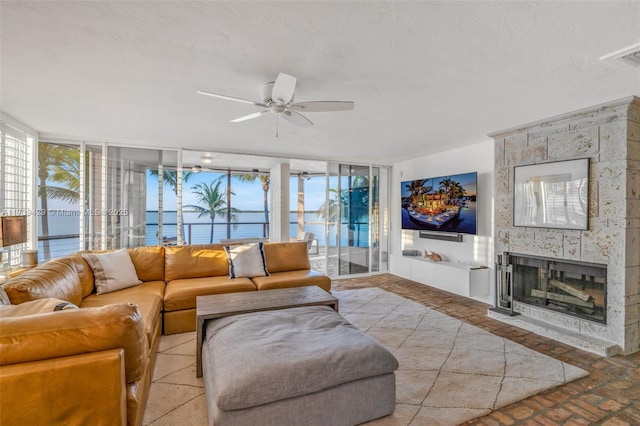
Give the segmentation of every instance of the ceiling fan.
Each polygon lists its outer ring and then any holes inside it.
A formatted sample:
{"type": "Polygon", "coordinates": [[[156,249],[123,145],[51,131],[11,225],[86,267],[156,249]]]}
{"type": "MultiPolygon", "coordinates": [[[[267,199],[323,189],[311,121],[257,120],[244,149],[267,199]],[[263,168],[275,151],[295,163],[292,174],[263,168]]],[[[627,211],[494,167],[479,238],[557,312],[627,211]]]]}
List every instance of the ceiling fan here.
{"type": "Polygon", "coordinates": [[[184,171],[193,173],[208,172],[223,173],[230,172],[234,174],[251,175],[255,177],[262,175],[269,175],[269,171],[262,171],[256,168],[250,169],[245,169],[241,168],[235,169],[231,169],[223,167],[209,167],[196,164],[189,168],[185,168],[184,171]]]}
{"type": "Polygon", "coordinates": [[[258,102],[202,91],[197,91],[197,93],[222,99],[251,104],[265,109],[259,112],[251,114],[230,121],[233,122],[240,122],[259,117],[270,112],[278,117],[281,116],[286,120],[298,126],[306,128],[312,126],[314,123],[299,112],[324,112],[354,110],[354,102],[350,101],[313,101],[294,103],[294,93],[297,80],[295,77],[284,73],[279,73],[275,82],[265,83],[262,87],[261,97],[262,101],[258,102]]]}

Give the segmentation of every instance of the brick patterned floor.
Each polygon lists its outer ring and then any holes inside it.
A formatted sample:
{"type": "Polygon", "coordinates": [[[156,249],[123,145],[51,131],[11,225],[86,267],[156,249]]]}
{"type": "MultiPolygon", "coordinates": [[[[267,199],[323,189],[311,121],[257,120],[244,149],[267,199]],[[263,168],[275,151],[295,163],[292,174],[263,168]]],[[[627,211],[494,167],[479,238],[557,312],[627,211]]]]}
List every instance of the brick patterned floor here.
{"type": "Polygon", "coordinates": [[[603,357],[589,353],[487,317],[486,311],[490,307],[483,303],[388,274],[376,276],[333,281],[333,287],[338,290],[368,287],[379,287],[420,303],[542,353],[582,368],[590,372],[589,376],[539,394],[493,412],[487,416],[470,421],[467,425],[487,426],[510,425],[602,425],[611,426],[640,425],[640,352],[629,356],[603,357]]]}

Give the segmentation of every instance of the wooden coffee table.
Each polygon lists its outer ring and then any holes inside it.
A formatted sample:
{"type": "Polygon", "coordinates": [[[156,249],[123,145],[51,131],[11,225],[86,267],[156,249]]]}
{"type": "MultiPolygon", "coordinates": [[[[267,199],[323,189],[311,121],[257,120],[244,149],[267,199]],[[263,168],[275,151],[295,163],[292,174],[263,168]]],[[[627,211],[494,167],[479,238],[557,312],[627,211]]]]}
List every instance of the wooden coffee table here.
{"type": "Polygon", "coordinates": [[[196,352],[197,360],[196,377],[202,377],[202,346],[205,335],[205,329],[204,324],[206,320],[253,312],[291,308],[293,307],[323,305],[331,306],[337,313],[339,300],[318,286],[305,286],[300,287],[249,292],[243,292],[202,296],[198,296],[196,300],[196,322],[197,344],[196,352]]]}

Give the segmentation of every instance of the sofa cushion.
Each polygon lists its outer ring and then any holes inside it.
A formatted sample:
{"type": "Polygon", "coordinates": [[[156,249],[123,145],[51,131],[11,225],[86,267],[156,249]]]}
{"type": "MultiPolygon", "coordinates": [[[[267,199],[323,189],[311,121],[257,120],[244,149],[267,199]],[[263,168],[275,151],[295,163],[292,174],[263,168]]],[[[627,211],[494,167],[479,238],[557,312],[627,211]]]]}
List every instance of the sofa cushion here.
{"type": "Polygon", "coordinates": [[[284,243],[268,243],[264,245],[264,249],[266,261],[266,267],[271,274],[278,272],[298,270],[306,270],[311,269],[308,253],[307,242],[286,242],[284,243]]]}
{"type": "Polygon", "coordinates": [[[198,278],[186,279],[170,281],[167,285],[164,300],[164,311],[175,311],[196,308],[196,296],[225,293],[249,291],[255,291],[256,287],[249,278],[244,278],[230,279],[226,274],[225,276],[198,278]]]}
{"type": "Polygon", "coordinates": [[[225,251],[227,254],[229,265],[229,277],[233,279],[236,278],[247,277],[268,276],[269,274],[265,264],[265,258],[263,248],[264,244],[260,242],[259,243],[233,246],[225,246],[225,251]]]}
{"type": "MultiPolygon", "coordinates": [[[[143,246],[128,249],[129,254],[136,271],[136,274],[141,281],[164,281],[164,247],[160,246],[143,246]]],[[[79,276],[82,287],[82,297],[86,297],[95,292],[94,277],[93,271],[81,254],[95,253],[99,254],[109,252],[107,251],[83,251],[79,254],[70,256],[74,263],[79,276]]]]}
{"type": "Polygon", "coordinates": [[[148,339],[150,346],[153,341],[153,335],[156,324],[161,321],[161,312],[163,308],[163,297],[166,284],[162,281],[149,281],[136,286],[110,293],[104,294],[94,294],[89,296],[82,301],[81,308],[90,307],[97,307],[126,302],[138,305],[144,324],[144,332],[148,339]]]}
{"type": "Polygon", "coordinates": [[[67,301],[79,306],[82,301],[82,289],[79,278],[72,260],[68,258],[55,259],[28,270],[4,283],[3,286],[13,304],[23,303],[32,300],[47,298],[55,298],[67,301]]]}
{"type": "Polygon", "coordinates": [[[62,311],[29,316],[5,318],[0,319],[0,364],[5,365],[42,360],[112,349],[123,348],[125,352],[125,376],[127,383],[139,380],[143,375],[149,359],[149,350],[148,341],[144,333],[142,317],[137,306],[128,304],[117,304],[96,308],[71,309],[62,311]]]}
{"type": "Polygon", "coordinates": [[[224,250],[224,245],[218,244],[171,246],[165,248],[165,280],[170,281],[180,279],[219,276],[228,276],[229,268],[226,252],[224,250]]]}
{"type": "Polygon", "coordinates": [[[311,286],[315,285],[327,291],[331,291],[331,279],[328,277],[312,270],[298,270],[296,271],[280,272],[271,274],[271,276],[259,277],[252,278],[252,280],[258,290],[268,290],[272,289],[311,286]]]}
{"type": "Polygon", "coordinates": [[[83,298],[95,292],[95,278],[93,272],[91,268],[85,259],[79,254],[75,254],[68,257],[73,263],[79,277],[81,285],[83,298]]]}
{"type": "Polygon", "coordinates": [[[57,311],[60,311],[68,309],[77,309],[79,307],[69,302],[53,298],[45,298],[43,299],[39,299],[26,302],[16,305],[4,305],[0,306],[0,318],[5,317],[11,317],[32,315],[57,311]]]}
{"type": "Polygon", "coordinates": [[[163,281],[164,279],[165,262],[164,257],[164,246],[141,246],[143,247],[129,248],[128,250],[136,271],[138,278],[143,281],[163,281]]]}
{"type": "Polygon", "coordinates": [[[138,279],[136,271],[127,249],[121,249],[116,251],[98,254],[94,253],[85,253],[81,255],[89,264],[93,272],[95,280],[95,285],[97,294],[101,294],[119,290],[140,284],[142,281],[138,279]]]}

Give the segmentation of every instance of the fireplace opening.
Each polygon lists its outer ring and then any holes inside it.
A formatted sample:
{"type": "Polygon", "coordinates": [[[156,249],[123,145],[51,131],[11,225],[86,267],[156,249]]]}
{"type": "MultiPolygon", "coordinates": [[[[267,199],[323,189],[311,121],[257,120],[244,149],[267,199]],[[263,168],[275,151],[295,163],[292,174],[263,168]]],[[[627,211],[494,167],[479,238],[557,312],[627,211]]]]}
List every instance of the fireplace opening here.
{"type": "Polygon", "coordinates": [[[513,299],[519,302],[544,308],[601,323],[606,323],[606,274],[607,270],[605,265],[554,259],[518,254],[508,254],[512,269],[513,299]]]}

